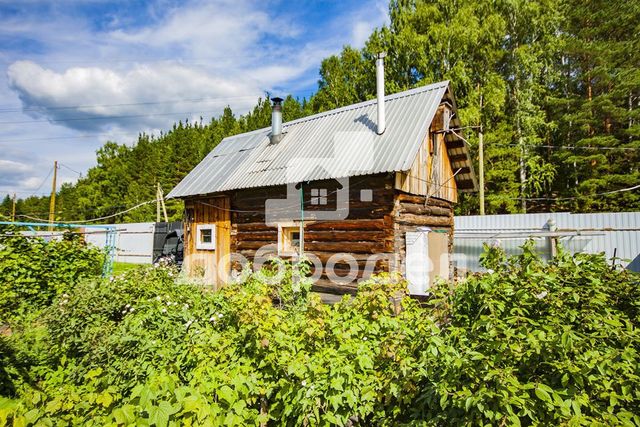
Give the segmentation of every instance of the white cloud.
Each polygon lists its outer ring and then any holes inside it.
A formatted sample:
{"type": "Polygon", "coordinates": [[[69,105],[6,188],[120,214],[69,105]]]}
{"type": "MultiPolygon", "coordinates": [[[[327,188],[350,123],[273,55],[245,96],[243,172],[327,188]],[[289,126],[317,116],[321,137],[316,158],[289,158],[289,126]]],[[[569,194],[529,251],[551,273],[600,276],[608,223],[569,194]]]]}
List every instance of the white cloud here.
{"type": "Polygon", "coordinates": [[[107,131],[116,128],[132,132],[168,128],[174,121],[194,116],[218,116],[227,104],[237,113],[247,112],[266,91],[273,92],[275,87],[299,78],[318,63],[323,51],[279,46],[283,38],[296,36],[300,31],[292,24],[274,26],[273,19],[259,2],[225,0],[217,3],[199,2],[185,4],[168,12],[154,24],[133,31],[117,30],[106,33],[100,41],[94,34],[87,34],[84,26],[76,24],[73,30],[93,43],[89,58],[101,55],[114,58],[113,63],[98,60],[99,66],[60,68],[45,67],[33,61],[15,61],[7,70],[8,85],[18,94],[29,117],[49,120],[58,125],[82,131],[107,131]],[[172,61],[118,62],[118,58],[142,52],[151,57],[179,58],[172,61]],[[167,102],[167,101],[207,99],[201,102],[167,102]]]}
{"type": "Polygon", "coordinates": [[[136,43],[165,49],[169,47],[182,47],[199,56],[216,56],[223,57],[229,54],[233,55],[240,54],[258,40],[262,34],[267,33],[271,30],[269,15],[264,11],[258,10],[257,4],[242,0],[240,1],[199,2],[181,6],[172,10],[159,22],[155,25],[135,31],[116,30],[110,34],[116,40],[131,43],[136,43]]]}
{"type": "Polygon", "coordinates": [[[242,111],[248,109],[262,93],[256,81],[247,80],[232,76],[228,78],[220,77],[199,69],[170,63],[159,65],[136,65],[128,71],[123,72],[94,67],[89,68],[73,67],[60,74],[29,61],[17,61],[10,66],[7,73],[10,85],[19,95],[28,114],[34,117],[45,118],[71,128],[85,131],[103,130],[111,126],[140,131],[155,127],[164,128],[167,123],[195,114],[217,115],[227,104],[232,104],[242,111]]]}
{"type": "Polygon", "coordinates": [[[383,2],[377,2],[374,7],[367,8],[361,11],[360,16],[353,22],[351,37],[351,45],[357,48],[363,47],[374,29],[389,24],[389,18],[387,8],[387,4],[383,2]]]}
{"type": "Polygon", "coordinates": [[[0,159],[0,186],[7,185],[16,181],[23,181],[29,177],[34,171],[33,165],[8,159],[0,159]]]}
{"type": "Polygon", "coordinates": [[[84,17],[68,11],[66,7],[49,7],[45,13],[0,16],[0,37],[7,39],[27,39],[36,47],[19,54],[4,49],[0,54],[0,63],[10,64],[0,79],[0,96],[3,106],[22,106],[25,112],[3,115],[0,148],[7,142],[22,150],[20,155],[2,157],[6,160],[34,166],[34,172],[23,171],[20,176],[5,173],[6,164],[0,164],[0,189],[29,189],[41,183],[54,158],[83,171],[95,161],[94,151],[107,139],[131,143],[139,132],[158,133],[158,129],[168,129],[178,119],[218,116],[227,104],[237,113],[247,112],[266,91],[282,95],[303,90],[308,93],[310,84],[317,79],[316,71],[321,59],[340,50],[343,44],[362,45],[373,28],[387,22],[386,5],[378,0],[348,5],[344,10],[349,13],[335,15],[320,25],[304,21],[304,6],[285,6],[277,0],[220,0],[216,1],[194,0],[176,2],[157,0],[146,5],[147,23],[142,26],[125,13],[109,12],[101,29],[84,17]],[[100,135],[92,138],[76,138],[94,132],[100,135]],[[29,161],[25,161],[24,152],[28,153],[29,161]]]}
{"type": "Polygon", "coordinates": [[[22,187],[23,189],[32,190],[36,190],[42,183],[42,178],[35,177],[31,177],[22,181],[22,187]]]}
{"type": "Polygon", "coordinates": [[[369,37],[371,33],[371,23],[366,21],[359,21],[354,24],[352,35],[352,44],[358,47],[363,46],[369,37]]]}
{"type": "Polygon", "coordinates": [[[0,168],[3,172],[14,173],[20,173],[29,172],[33,169],[29,165],[15,161],[9,160],[0,159],[0,168]]]}
{"type": "Polygon", "coordinates": [[[226,0],[207,2],[198,0],[168,9],[150,25],[136,29],[118,29],[104,33],[91,32],[85,22],[73,22],[66,16],[56,17],[55,22],[30,21],[21,25],[15,20],[7,20],[4,32],[33,33],[57,54],[62,50],[70,53],[69,57],[83,56],[99,65],[66,67],[73,62],[50,63],[58,67],[45,66],[34,61],[15,61],[7,70],[8,85],[18,94],[28,115],[34,118],[47,119],[60,126],[83,131],[107,131],[116,128],[131,132],[168,127],[177,120],[192,116],[217,116],[227,104],[237,113],[245,113],[265,91],[287,93],[310,81],[307,73],[319,64],[322,58],[338,50],[347,38],[353,45],[362,46],[373,28],[386,22],[386,10],[382,3],[356,10],[354,17],[340,16],[334,20],[331,35],[320,40],[309,40],[301,46],[287,42],[301,34],[301,29],[285,16],[272,16],[268,4],[252,0],[226,0]],[[143,61],[149,58],[178,58],[170,61],[132,62],[118,59],[137,56],[143,61]],[[207,102],[170,103],[166,101],[205,98],[207,102]]]}

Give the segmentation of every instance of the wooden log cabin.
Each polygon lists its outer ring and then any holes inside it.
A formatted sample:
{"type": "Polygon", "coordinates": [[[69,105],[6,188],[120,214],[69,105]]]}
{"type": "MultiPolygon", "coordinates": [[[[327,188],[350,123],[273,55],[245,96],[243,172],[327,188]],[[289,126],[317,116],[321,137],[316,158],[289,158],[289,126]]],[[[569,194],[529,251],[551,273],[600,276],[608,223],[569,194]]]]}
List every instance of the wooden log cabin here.
{"type": "Polygon", "coordinates": [[[272,256],[297,257],[302,250],[315,264],[315,291],[341,294],[355,292],[359,280],[377,272],[399,272],[409,279],[411,293],[424,294],[436,276],[450,278],[454,222],[453,209],[460,191],[475,191],[476,182],[468,150],[461,138],[455,100],[448,82],[441,82],[345,107],[285,123],[281,122],[280,99],[274,98],[272,127],[226,138],[170,192],[169,197],[185,199],[185,257],[183,266],[189,274],[204,277],[207,282],[219,286],[230,280],[230,276],[245,260],[259,265],[272,256]]]}

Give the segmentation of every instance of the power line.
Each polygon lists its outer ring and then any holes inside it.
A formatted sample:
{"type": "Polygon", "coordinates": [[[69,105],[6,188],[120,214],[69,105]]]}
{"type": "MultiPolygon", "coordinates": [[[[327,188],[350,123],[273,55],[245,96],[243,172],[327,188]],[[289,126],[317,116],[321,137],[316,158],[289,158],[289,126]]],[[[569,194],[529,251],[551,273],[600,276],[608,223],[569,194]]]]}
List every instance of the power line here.
{"type": "MultiPolygon", "coordinates": [[[[126,208],[126,205],[111,205],[109,206],[86,207],[79,209],[74,209],[78,212],[84,213],[114,209],[126,208]]],[[[45,212],[28,212],[17,215],[17,216],[26,217],[30,215],[38,215],[49,214],[49,210],[45,212]]],[[[10,193],[15,193],[30,194],[29,192],[15,191],[6,192],[10,197],[10,193]]],[[[49,191],[41,196],[35,196],[33,197],[47,198],[49,194],[49,191]]],[[[65,210],[60,210],[55,213],[63,213],[65,210]]],[[[25,200],[24,198],[19,200],[25,200]]]]}
{"type": "MultiPolygon", "coordinates": [[[[35,192],[25,191],[15,191],[8,190],[10,191],[3,190],[2,193],[11,194],[9,193],[27,194],[31,196],[35,196],[35,192]]],[[[48,191],[44,194],[48,194],[49,193],[48,191]]]]}
{"type": "Polygon", "coordinates": [[[640,147],[625,147],[603,146],[598,146],[594,147],[584,146],[544,145],[524,144],[514,144],[495,143],[488,145],[488,148],[495,146],[523,147],[538,148],[561,149],[576,150],[580,149],[591,150],[624,150],[633,151],[640,150],[640,147]]]}
{"type": "MultiPolygon", "coordinates": [[[[182,63],[206,63],[210,61],[216,61],[241,58],[248,59],[260,59],[266,56],[263,54],[250,55],[244,54],[242,55],[231,55],[204,57],[193,57],[188,59],[184,58],[168,57],[147,57],[102,59],[89,60],[85,59],[67,60],[52,60],[36,58],[27,58],[28,61],[46,64],[102,64],[125,63],[131,63],[135,64],[146,63],[171,62],[178,65],[182,63]]],[[[0,59],[0,63],[11,63],[16,61],[10,58],[0,59]]],[[[286,57],[286,53],[281,53],[275,57],[286,57]]],[[[268,55],[274,57],[273,52],[268,55]]]]}
{"type": "Polygon", "coordinates": [[[15,121],[8,121],[0,122],[0,124],[18,124],[41,123],[52,123],[76,121],[104,120],[123,119],[128,119],[149,117],[178,115],[209,114],[219,113],[216,111],[201,111],[199,112],[182,112],[160,113],[133,115],[110,116],[92,117],[75,117],[64,119],[27,120],[15,121]]]}
{"type": "Polygon", "coordinates": [[[128,103],[102,104],[92,104],[46,107],[13,108],[0,109],[0,113],[11,113],[29,111],[71,110],[85,108],[109,108],[131,106],[158,105],[165,104],[188,103],[194,103],[218,101],[223,101],[235,99],[241,99],[248,98],[255,99],[255,95],[237,95],[239,96],[218,97],[187,99],[178,99],[162,101],[147,101],[128,103]]]}
{"type": "Polygon", "coordinates": [[[623,192],[634,191],[632,190],[640,189],[640,184],[631,187],[615,190],[600,193],[580,195],[580,196],[569,197],[559,198],[515,198],[519,200],[540,201],[553,201],[574,200],[584,198],[594,197],[601,196],[623,192]]]}
{"type": "Polygon", "coordinates": [[[14,142],[25,142],[41,140],[47,141],[52,140],[85,139],[97,137],[104,136],[110,137],[119,135],[120,136],[131,136],[131,133],[120,132],[118,133],[96,133],[88,134],[73,136],[45,137],[40,137],[21,139],[4,140],[3,143],[14,142]]]}
{"type": "Polygon", "coordinates": [[[82,173],[75,170],[64,164],[59,162],[59,165],[64,167],[72,172],[73,172],[77,174],[81,177],[82,177],[82,173]]]}
{"type": "MultiPolygon", "coordinates": [[[[524,198],[526,200],[533,201],[552,200],[550,201],[573,200],[580,198],[595,197],[640,189],[640,184],[635,186],[601,193],[563,198],[524,198]]],[[[118,216],[152,203],[156,203],[156,198],[139,204],[125,210],[109,215],[101,217],[80,221],[58,221],[59,224],[80,224],[100,221],[118,216]]],[[[196,203],[229,212],[248,213],[265,213],[265,209],[259,210],[246,210],[230,209],[224,208],[201,201],[197,201],[196,203]]],[[[23,214],[18,216],[41,222],[45,222],[48,220],[23,214]]],[[[290,211],[290,208],[284,208],[280,210],[272,211],[277,213],[290,211]]],[[[343,190],[339,189],[327,194],[328,196],[336,193],[343,190]]],[[[355,185],[364,182],[364,179],[354,184],[355,185]]],[[[521,201],[523,198],[515,198],[521,201]]],[[[309,205],[310,201],[304,203],[309,205]]]]}
{"type": "Polygon", "coordinates": [[[70,140],[68,139],[89,139],[99,137],[110,137],[123,136],[128,137],[137,138],[141,135],[149,136],[153,138],[156,137],[153,133],[148,133],[143,131],[134,136],[132,133],[124,132],[112,132],[106,133],[102,132],[92,133],[87,133],[80,135],[70,136],[40,137],[36,137],[16,139],[2,140],[0,143],[29,142],[34,141],[70,140]]]}
{"type": "Polygon", "coordinates": [[[31,196],[35,196],[35,192],[36,193],[41,189],[44,184],[48,179],[51,175],[53,171],[53,166],[49,171],[47,175],[42,181],[35,191],[31,193],[31,196]]]}
{"type": "MultiPolygon", "coordinates": [[[[50,212],[46,211],[48,212],[29,212],[15,215],[18,217],[21,217],[29,215],[40,215],[47,214],[50,212]]],[[[60,211],[56,211],[53,213],[59,214],[64,212],[64,210],[58,210],[60,211]]]]}
{"type": "MultiPolygon", "coordinates": [[[[81,224],[100,221],[118,216],[129,212],[145,205],[151,204],[157,201],[154,199],[149,201],[143,202],[139,204],[127,209],[113,214],[97,218],[90,219],[81,221],[59,221],[55,224],[81,224]]],[[[21,215],[23,217],[37,221],[47,222],[48,221],[40,218],[25,215],[21,215]]]]}
{"type": "MultiPolygon", "coordinates": [[[[76,212],[85,213],[89,212],[102,211],[118,208],[118,209],[122,208],[126,208],[126,205],[115,205],[111,206],[90,207],[79,209],[75,209],[76,212]]],[[[42,215],[50,213],[47,211],[45,212],[25,212],[15,216],[21,216],[26,217],[30,215],[42,215]]],[[[54,213],[61,213],[66,212],[63,210],[59,210],[54,213]]],[[[49,196],[44,195],[40,197],[46,198],[49,196]]]]}
{"type": "MultiPolygon", "coordinates": [[[[57,223],[72,224],[79,224],[87,222],[93,222],[111,218],[131,211],[138,208],[151,203],[155,203],[157,199],[154,199],[149,201],[141,203],[125,210],[106,216],[80,221],[60,221],[57,223]]],[[[223,208],[204,202],[199,201],[196,203],[231,212],[246,213],[261,213],[266,210],[244,210],[223,208]]],[[[47,220],[25,214],[21,214],[16,216],[18,216],[38,221],[42,221],[46,222],[47,220]]],[[[274,210],[272,211],[277,213],[290,211],[290,208],[285,208],[274,210]]],[[[368,180],[366,179],[359,180],[351,185],[358,185],[368,180]]],[[[327,196],[333,195],[342,190],[343,189],[338,189],[327,194],[327,196]]],[[[303,202],[310,207],[311,203],[311,200],[303,202]]],[[[110,207],[100,207],[99,208],[95,208],[92,210],[105,209],[110,207]]],[[[115,208],[120,206],[111,206],[115,208]]]]}
{"type": "MultiPolygon", "coordinates": [[[[433,184],[434,185],[439,186],[438,191],[442,188],[453,189],[457,189],[457,186],[445,185],[452,178],[450,178],[441,185],[434,181],[428,180],[423,179],[416,176],[410,175],[406,175],[406,178],[411,179],[412,179],[423,182],[429,185],[433,184]]],[[[460,172],[461,168],[460,168],[455,172],[454,176],[458,174],[460,172]]]]}

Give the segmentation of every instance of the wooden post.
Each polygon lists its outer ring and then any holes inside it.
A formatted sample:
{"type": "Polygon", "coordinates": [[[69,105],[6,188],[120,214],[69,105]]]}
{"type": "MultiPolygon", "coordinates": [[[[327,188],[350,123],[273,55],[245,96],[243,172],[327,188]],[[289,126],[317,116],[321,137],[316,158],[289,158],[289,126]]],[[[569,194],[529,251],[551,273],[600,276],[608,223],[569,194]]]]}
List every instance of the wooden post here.
{"type": "Polygon", "coordinates": [[[485,215],[485,205],[484,182],[484,163],[483,132],[482,125],[480,125],[479,139],[479,143],[478,147],[479,151],[479,199],[480,215],[485,215]]]}
{"type": "Polygon", "coordinates": [[[301,181],[300,188],[300,199],[301,215],[301,219],[299,231],[300,237],[299,246],[299,254],[301,259],[304,255],[304,195],[303,184],[301,181]]]}
{"type": "Polygon", "coordinates": [[[12,200],[12,210],[11,221],[14,222],[15,222],[16,210],[16,193],[14,192],[12,200]]]}
{"type": "Polygon", "coordinates": [[[52,185],[52,189],[50,198],[49,219],[49,231],[53,231],[53,224],[55,217],[55,208],[56,188],[57,172],[58,166],[58,162],[54,160],[54,165],[52,185]]]}
{"type": "MultiPolygon", "coordinates": [[[[558,237],[553,235],[547,238],[547,242],[549,251],[549,256],[551,260],[556,257],[557,253],[558,237]]],[[[557,232],[557,226],[555,220],[550,218],[545,225],[544,229],[550,232],[557,232]]]]}
{"type": "Polygon", "coordinates": [[[521,134],[520,126],[518,123],[517,127],[519,136],[518,141],[518,145],[520,149],[519,169],[520,183],[521,205],[522,213],[527,213],[527,201],[525,196],[526,194],[526,185],[527,177],[525,157],[527,149],[524,145],[524,140],[521,134]]]}
{"type": "Polygon", "coordinates": [[[156,222],[159,223],[161,218],[160,217],[160,200],[159,183],[157,183],[156,194],[156,222]]]}
{"type": "Polygon", "coordinates": [[[164,199],[164,193],[158,181],[157,185],[157,189],[158,195],[162,209],[165,222],[169,222],[164,199]]]}
{"type": "MultiPolygon", "coordinates": [[[[483,97],[480,93],[480,113],[479,136],[479,141],[478,145],[479,155],[479,205],[480,215],[485,215],[485,205],[484,182],[484,158],[483,135],[482,119],[483,97]]],[[[480,90],[480,85],[478,87],[480,90]]]]}

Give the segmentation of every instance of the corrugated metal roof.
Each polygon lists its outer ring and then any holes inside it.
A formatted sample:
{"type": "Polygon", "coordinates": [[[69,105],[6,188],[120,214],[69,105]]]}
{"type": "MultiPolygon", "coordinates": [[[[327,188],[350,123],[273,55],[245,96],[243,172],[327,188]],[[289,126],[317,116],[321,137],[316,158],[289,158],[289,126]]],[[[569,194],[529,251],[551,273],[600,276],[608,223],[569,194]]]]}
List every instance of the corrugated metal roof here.
{"type": "MultiPolygon", "coordinates": [[[[385,102],[387,128],[381,136],[376,134],[377,103],[375,99],[303,118],[283,124],[284,138],[277,144],[270,144],[270,127],[226,138],[169,193],[168,198],[208,194],[238,189],[279,185],[308,180],[317,180],[409,170],[443,97],[453,98],[449,89],[450,82],[446,81],[387,96],[385,102]]],[[[449,154],[467,154],[467,161],[457,161],[453,167],[467,166],[472,170],[467,147],[449,149],[449,154]]],[[[472,172],[470,174],[458,174],[455,180],[476,182],[472,172]]]]}

